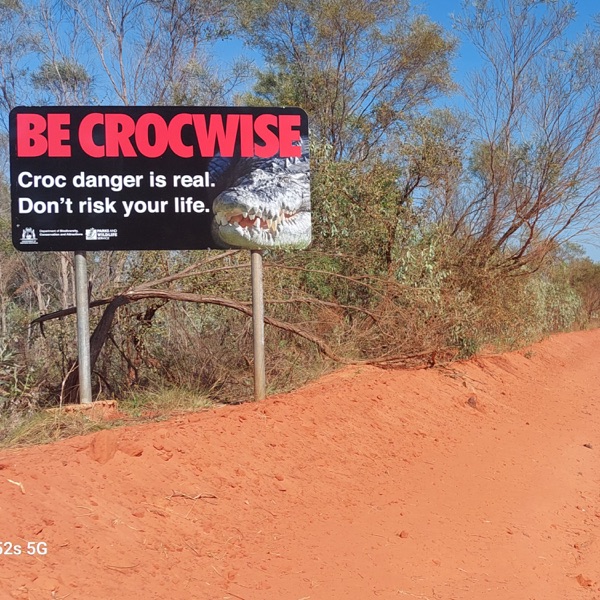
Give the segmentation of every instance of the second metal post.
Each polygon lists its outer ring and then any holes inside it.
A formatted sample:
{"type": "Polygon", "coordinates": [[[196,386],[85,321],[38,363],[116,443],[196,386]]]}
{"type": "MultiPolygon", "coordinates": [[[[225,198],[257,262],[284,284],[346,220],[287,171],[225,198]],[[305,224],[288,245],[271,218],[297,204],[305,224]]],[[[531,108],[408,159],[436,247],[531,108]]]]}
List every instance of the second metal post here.
{"type": "Polygon", "coordinates": [[[265,354],[264,331],[264,305],[263,282],[263,273],[262,252],[259,250],[251,250],[252,303],[253,317],[253,336],[254,358],[254,396],[255,400],[261,400],[265,398],[266,394],[265,354]]]}

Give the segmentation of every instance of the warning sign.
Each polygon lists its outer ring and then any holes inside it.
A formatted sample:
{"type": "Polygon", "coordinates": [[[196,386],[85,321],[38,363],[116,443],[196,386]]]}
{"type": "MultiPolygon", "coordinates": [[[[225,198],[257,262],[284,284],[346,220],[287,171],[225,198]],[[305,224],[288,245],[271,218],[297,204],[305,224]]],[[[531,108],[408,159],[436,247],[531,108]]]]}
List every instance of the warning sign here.
{"type": "Polygon", "coordinates": [[[62,250],[168,250],[234,247],[256,249],[276,247],[305,248],[310,242],[310,184],[307,116],[302,110],[293,108],[153,107],[20,107],[10,113],[11,180],[13,244],[21,251],[62,250]]]}

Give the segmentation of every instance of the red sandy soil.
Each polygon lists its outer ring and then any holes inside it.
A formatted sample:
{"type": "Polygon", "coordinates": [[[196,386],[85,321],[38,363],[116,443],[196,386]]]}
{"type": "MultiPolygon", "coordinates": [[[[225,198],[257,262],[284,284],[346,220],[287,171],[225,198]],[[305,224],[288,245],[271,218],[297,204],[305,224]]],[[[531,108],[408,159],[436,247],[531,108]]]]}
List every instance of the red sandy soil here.
{"type": "Polygon", "coordinates": [[[487,357],[428,370],[393,371],[367,367],[346,368],[290,394],[275,396],[265,401],[179,417],[171,421],[101,432],[48,446],[5,452],[0,457],[0,539],[22,546],[22,554],[0,555],[0,598],[94,600],[361,600],[369,598],[443,600],[600,600],[600,330],[557,336],[521,352],[487,357]],[[48,553],[27,556],[26,543],[45,542],[48,553]]]}

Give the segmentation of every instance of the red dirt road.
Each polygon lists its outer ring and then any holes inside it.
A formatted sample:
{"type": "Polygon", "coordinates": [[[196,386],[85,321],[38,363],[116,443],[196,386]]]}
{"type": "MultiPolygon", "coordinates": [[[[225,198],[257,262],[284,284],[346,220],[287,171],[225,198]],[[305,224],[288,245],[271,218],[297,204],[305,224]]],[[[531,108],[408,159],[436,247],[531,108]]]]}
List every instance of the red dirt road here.
{"type": "Polygon", "coordinates": [[[22,545],[22,554],[0,555],[0,599],[123,600],[345,600],[418,598],[424,600],[600,600],[600,331],[559,335],[520,353],[489,357],[432,370],[384,371],[369,367],[349,368],[326,377],[294,393],[273,397],[262,403],[222,408],[161,423],[104,432],[48,446],[3,453],[0,457],[0,541],[22,545]],[[47,554],[26,555],[26,542],[47,543],[47,554]]]}

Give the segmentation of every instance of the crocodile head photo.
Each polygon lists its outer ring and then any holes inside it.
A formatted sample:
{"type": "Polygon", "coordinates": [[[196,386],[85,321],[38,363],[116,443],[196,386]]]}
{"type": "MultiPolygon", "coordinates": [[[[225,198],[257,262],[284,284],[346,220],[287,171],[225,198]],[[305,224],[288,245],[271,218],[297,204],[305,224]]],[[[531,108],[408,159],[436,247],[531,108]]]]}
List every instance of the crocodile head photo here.
{"type": "Polygon", "coordinates": [[[242,159],[228,159],[216,157],[208,168],[217,183],[218,194],[213,202],[212,237],[219,246],[250,249],[279,248],[299,249],[307,247],[311,242],[310,183],[307,139],[302,141],[302,155],[298,158],[242,159]]]}

